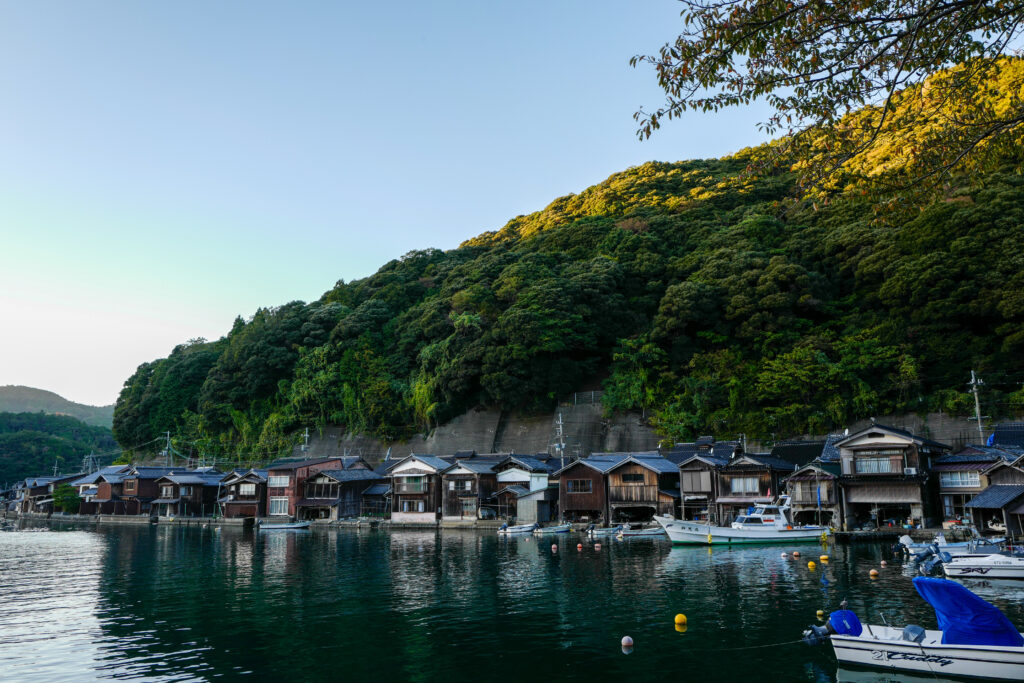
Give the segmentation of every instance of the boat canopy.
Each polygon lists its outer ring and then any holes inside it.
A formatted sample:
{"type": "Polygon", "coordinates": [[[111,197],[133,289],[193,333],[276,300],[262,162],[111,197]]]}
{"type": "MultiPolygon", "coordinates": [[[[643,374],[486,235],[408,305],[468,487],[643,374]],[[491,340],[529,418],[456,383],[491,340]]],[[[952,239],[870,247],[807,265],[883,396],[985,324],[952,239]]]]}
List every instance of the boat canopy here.
{"type": "Polygon", "coordinates": [[[947,579],[917,577],[912,580],[919,594],[934,608],[939,628],[943,632],[942,644],[1007,646],[1016,647],[1024,646],[1024,638],[998,608],[979,597],[960,584],[947,579]]]}

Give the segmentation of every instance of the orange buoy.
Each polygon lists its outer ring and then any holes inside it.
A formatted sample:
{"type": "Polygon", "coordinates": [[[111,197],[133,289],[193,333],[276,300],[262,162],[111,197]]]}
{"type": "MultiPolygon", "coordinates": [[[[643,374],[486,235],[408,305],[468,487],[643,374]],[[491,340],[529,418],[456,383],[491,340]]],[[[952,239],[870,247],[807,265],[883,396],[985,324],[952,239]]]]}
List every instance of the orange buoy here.
{"type": "Polygon", "coordinates": [[[874,579],[874,578],[878,578],[879,574],[878,570],[876,569],[871,569],[869,573],[869,576],[874,579]]]}

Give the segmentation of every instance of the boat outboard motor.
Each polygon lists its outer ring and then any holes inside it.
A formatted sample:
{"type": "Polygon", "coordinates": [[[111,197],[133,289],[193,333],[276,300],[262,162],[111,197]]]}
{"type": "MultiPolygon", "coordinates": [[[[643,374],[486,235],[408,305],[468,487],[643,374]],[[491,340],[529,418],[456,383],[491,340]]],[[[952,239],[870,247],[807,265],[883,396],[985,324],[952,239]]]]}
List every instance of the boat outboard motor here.
{"type": "Polygon", "coordinates": [[[910,536],[905,534],[899,538],[898,542],[893,547],[893,552],[897,554],[901,554],[905,557],[909,557],[912,553],[911,549],[913,544],[913,540],[910,536]]]}
{"type": "Polygon", "coordinates": [[[831,613],[825,625],[810,625],[803,633],[803,641],[809,645],[820,645],[830,638],[833,634],[858,636],[862,633],[863,628],[856,614],[849,610],[838,610],[831,613]]]}
{"type": "Polygon", "coordinates": [[[951,561],[952,557],[947,551],[939,551],[937,545],[929,546],[927,559],[924,559],[920,566],[920,572],[926,575],[930,575],[936,568],[940,568],[943,563],[951,561]]]}
{"type": "Polygon", "coordinates": [[[499,528],[498,531],[500,531],[504,530],[508,528],[508,524],[507,523],[503,523],[499,528]]]}

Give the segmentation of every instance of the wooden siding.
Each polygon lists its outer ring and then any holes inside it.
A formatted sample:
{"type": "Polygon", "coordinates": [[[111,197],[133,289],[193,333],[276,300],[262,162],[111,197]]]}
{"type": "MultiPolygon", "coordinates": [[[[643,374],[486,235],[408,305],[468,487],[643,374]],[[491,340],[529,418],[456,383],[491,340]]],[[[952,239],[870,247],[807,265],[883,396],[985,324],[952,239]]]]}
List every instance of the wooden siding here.
{"type": "Polygon", "coordinates": [[[560,474],[559,481],[560,508],[563,518],[579,516],[583,514],[597,513],[601,518],[607,518],[607,502],[605,488],[605,476],[600,472],[580,463],[575,463],[560,474]],[[567,484],[569,480],[583,480],[591,482],[591,493],[568,493],[567,484]]]}

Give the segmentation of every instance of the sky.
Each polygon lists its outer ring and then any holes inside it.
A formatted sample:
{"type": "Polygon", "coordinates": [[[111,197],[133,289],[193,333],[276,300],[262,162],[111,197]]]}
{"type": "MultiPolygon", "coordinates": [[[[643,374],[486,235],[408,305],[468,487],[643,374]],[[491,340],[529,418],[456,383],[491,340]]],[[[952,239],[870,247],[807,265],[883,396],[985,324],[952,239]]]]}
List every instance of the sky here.
{"type": "Polygon", "coordinates": [[[340,279],[359,279],[412,249],[449,248],[644,161],[719,157],[766,140],[756,125],[766,114],[758,106],[671,121],[649,141],[638,141],[633,112],[664,101],[652,68],[628,66],[633,54],[654,52],[682,29],[675,0],[516,0],[404,2],[269,2],[246,0],[152,2],[0,0],[0,383],[46,388],[80,404],[109,405],[139,364],[163,357],[189,338],[221,338],[238,315],[248,318],[260,307],[317,299],[340,279]]]}

